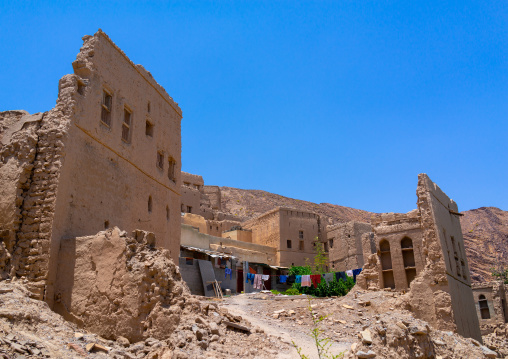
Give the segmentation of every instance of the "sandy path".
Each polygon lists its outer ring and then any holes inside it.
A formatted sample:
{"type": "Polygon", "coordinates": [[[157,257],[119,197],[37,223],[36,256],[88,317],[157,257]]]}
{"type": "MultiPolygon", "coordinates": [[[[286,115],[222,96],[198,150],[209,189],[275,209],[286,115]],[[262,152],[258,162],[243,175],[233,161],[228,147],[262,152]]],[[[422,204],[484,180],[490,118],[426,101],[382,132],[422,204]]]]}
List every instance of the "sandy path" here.
{"type": "MultiPolygon", "coordinates": [[[[318,353],[313,338],[310,337],[310,332],[308,328],[304,327],[288,325],[287,322],[282,322],[269,318],[259,318],[253,314],[258,311],[265,313],[271,313],[270,302],[253,299],[243,295],[239,295],[225,299],[223,304],[232,314],[239,315],[252,323],[252,325],[262,328],[266,333],[281,338],[280,340],[291,345],[293,340],[301,349],[303,353],[312,359],[318,359],[318,353]]],[[[330,353],[337,354],[350,348],[348,344],[342,343],[333,343],[330,353]]],[[[289,352],[280,353],[275,357],[280,359],[299,358],[298,354],[295,348],[291,348],[289,352]]]]}

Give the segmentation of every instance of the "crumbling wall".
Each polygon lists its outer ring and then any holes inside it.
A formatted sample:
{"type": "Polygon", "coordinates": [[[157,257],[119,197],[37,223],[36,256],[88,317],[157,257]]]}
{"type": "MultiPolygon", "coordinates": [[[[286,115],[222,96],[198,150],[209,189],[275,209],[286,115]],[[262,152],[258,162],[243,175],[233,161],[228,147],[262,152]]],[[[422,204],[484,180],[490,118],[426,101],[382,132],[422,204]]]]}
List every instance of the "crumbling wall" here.
{"type": "Polygon", "coordinates": [[[420,174],[418,178],[417,197],[424,238],[423,243],[425,262],[425,268],[411,284],[411,290],[409,294],[409,302],[411,309],[417,317],[424,319],[436,327],[445,330],[456,330],[461,336],[474,338],[481,341],[481,335],[472,294],[467,258],[457,253],[458,258],[457,263],[464,262],[464,268],[459,277],[450,259],[445,257],[455,244],[455,251],[463,251],[463,241],[458,213],[457,205],[444,194],[437,185],[432,182],[426,174],[420,174]]]}
{"type": "Polygon", "coordinates": [[[210,202],[211,208],[215,210],[221,210],[221,192],[219,187],[217,186],[211,186],[207,185],[209,186],[204,186],[204,191],[205,195],[209,198],[210,202]]]}
{"type": "Polygon", "coordinates": [[[473,285],[473,293],[476,311],[479,321],[482,335],[490,334],[497,328],[505,324],[507,320],[506,316],[508,311],[506,300],[505,286],[502,281],[492,281],[494,282],[477,283],[473,285]]]}
{"type": "Polygon", "coordinates": [[[344,271],[353,269],[362,268],[364,264],[364,259],[362,245],[362,235],[371,231],[371,225],[367,223],[351,221],[350,222],[342,223],[326,227],[326,233],[328,248],[329,267],[335,271],[344,271]]]}
{"type": "Polygon", "coordinates": [[[7,111],[0,113],[0,279],[4,279],[12,275],[16,275],[16,269],[12,267],[12,257],[17,238],[16,236],[22,221],[22,207],[27,191],[30,187],[38,139],[38,131],[43,114],[30,115],[27,111],[7,111]]]}
{"type": "Polygon", "coordinates": [[[152,232],[134,231],[132,237],[115,227],[92,236],[63,240],[61,246],[57,282],[55,310],[66,318],[89,330],[111,340],[121,335],[133,342],[152,337],[160,340],[169,337],[178,326],[183,315],[191,311],[199,312],[199,302],[191,297],[189,290],[181,278],[179,270],[172,260],[168,250],[155,248],[155,237],[152,232]]]}

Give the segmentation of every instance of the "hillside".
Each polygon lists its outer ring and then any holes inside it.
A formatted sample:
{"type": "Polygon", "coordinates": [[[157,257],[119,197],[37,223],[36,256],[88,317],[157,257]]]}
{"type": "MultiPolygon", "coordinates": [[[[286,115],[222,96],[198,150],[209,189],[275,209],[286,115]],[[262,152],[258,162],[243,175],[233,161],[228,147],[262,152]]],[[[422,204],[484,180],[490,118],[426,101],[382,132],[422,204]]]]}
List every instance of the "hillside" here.
{"type": "MultiPolygon", "coordinates": [[[[461,220],[466,249],[473,281],[487,281],[492,279],[490,274],[493,267],[508,263],[508,212],[492,207],[483,207],[481,208],[462,212],[464,215],[461,220]]],[[[372,212],[326,203],[318,204],[306,201],[290,198],[260,190],[246,190],[228,187],[221,187],[223,211],[234,215],[241,221],[253,218],[278,206],[290,207],[314,212],[329,218],[329,223],[339,223],[353,220],[357,221],[370,222],[371,217],[378,215],[372,212]]]]}

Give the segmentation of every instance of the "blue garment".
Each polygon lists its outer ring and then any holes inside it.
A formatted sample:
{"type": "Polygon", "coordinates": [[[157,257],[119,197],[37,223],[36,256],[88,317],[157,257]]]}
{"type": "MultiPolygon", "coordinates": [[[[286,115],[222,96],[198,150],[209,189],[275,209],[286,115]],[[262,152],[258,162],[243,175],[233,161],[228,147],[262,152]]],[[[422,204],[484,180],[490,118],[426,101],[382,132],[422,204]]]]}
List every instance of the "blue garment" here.
{"type": "Polygon", "coordinates": [[[356,281],[356,276],[360,274],[362,270],[362,268],[358,268],[360,269],[354,269],[353,272],[353,279],[355,283],[356,281]]]}
{"type": "Polygon", "coordinates": [[[286,283],[287,277],[286,275],[280,275],[279,279],[280,283],[286,283]]]}
{"type": "Polygon", "coordinates": [[[255,275],[252,273],[247,273],[246,276],[246,282],[244,283],[248,283],[249,279],[250,280],[252,285],[254,282],[255,275]]]}
{"type": "Polygon", "coordinates": [[[337,272],[335,273],[336,277],[336,279],[338,282],[340,278],[341,279],[345,282],[347,280],[347,276],[345,272],[337,272]]]}
{"type": "Polygon", "coordinates": [[[302,276],[300,275],[296,275],[295,283],[297,283],[301,284],[302,276]]]}
{"type": "Polygon", "coordinates": [[[227,279],[227,275],[229,274],[230,275],[230,279],[232,279],[232,269],[228,268],[225,268],[225,279],[227,279]]]}

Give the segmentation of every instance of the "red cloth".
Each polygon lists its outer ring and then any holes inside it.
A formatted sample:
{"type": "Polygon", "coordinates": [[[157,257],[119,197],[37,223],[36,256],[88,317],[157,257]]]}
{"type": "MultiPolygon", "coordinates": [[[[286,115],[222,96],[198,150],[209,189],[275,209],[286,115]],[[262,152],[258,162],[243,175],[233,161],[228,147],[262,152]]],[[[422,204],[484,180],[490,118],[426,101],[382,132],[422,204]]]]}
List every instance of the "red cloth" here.
{"type": "Polygon", "coordinates": [[[257,274],[256,270],[252,269],[249,265],[249,273],[253,274],[257,274]]]}
{"type": "Polygon", "coordinates": [[[320,282],[321,284],[321,275],[317,274],[319,275],[311,275],[310,277],[313,284],[316,289],[317,287],[317,286],[320,282]]]}

